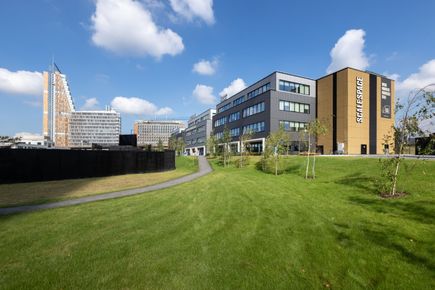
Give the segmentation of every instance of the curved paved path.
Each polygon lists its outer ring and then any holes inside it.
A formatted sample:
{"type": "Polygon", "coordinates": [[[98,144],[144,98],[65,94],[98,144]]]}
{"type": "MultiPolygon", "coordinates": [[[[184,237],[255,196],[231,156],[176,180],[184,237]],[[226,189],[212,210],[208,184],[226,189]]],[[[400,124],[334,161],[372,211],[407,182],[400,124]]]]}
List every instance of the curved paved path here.
{"type": "Polygon", "coordinates": [[[163,189],[194,180],[211,172],[212,170],[207,160],[203,155],[198,158],[199,168],[198,172],[175,179],[167,181],[162,183],[144,187],[102,194],[57,202],[35,205],[22,206],[6,208],[0,208],[0,215],[6,215],[10,214],[34,211],[55,208],[76,205],[97,201],[118,198],[163,189]]]}

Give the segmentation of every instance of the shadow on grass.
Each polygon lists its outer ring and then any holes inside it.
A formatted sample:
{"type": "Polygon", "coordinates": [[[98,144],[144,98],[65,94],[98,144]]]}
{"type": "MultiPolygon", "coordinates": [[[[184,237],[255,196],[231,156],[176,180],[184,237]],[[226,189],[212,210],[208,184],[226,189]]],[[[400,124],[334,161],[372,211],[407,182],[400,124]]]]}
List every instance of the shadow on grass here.
{"type": "MultiPolygon", "coordinates": [[[[284,174],[299,174],[302,167],[300,164],[296,164],[288,166],[285,166],[285,162],[283,165],[283,162],[280,162],[279,166],[279,175],[284,174]],[[284,167],[284,169],[280,169],[283,167],[284,167]]],[[[271,171],[269,172],[263,170],[263,165],[262,161],[259,161],[255,163],[255,169],[264,173],[271,174],[273,170],[269,170],[271,171]]]]}
{"type": "Polygon", "coordinates": [[[397,252],[405,260],[409,263],[419,267],[423,266],[430,270],[433,274],[435,271],[435,264],[433,260],[429,258],[419,255],[413,252],[407,248],[412,248],[415,243],[419,244],[419,248],[423,248],[428,249],[428,252],[430,252],[431,244],[427,242],[415,240],[416,239],[402,234],[390,228],[387,228],[380,224],[376,224],[382,227],[379,229],[367,228],[363,229],[365,236],[369,241],[378,245],[388,250],[397,252]],[[404,246],[409,243],[409,247],[404,246]]]}
{"type": "Polygon", "coordinates": [[[342,185],[344,185],[357,188],[362,189],[370,193],[376,194],[376,192],[375,181],[373,177],[369,177],[365,176],[361,173],[355,173],[346,176],[335,181],[335,183],[342,185]]]}
{"type": "Polygon", "coordinates": [[[289,174],[293,174],[300,173],[300,169],[302,168],[301,165],[297,164],[291,166],[289,166],[285,169],[284,170],[285,173],[289,174]]]}
{"type": "Polygon", "coordinates": [[[429,201],[418,201],[412,202],[406,199],[400,200],[369,199],[367,198],[353,196],[348,198],[351,203],[357,204],[379,213],[387,213],[410,219],[426,224],[435,224],[435,202],[429,201]]]}

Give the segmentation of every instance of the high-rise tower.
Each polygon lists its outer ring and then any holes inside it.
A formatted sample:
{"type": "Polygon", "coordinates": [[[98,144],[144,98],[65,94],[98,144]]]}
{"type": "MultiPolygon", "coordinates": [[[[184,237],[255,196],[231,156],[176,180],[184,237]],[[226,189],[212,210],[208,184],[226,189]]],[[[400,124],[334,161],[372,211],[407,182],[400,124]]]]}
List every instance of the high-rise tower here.
{"type": "Polygon", "coordinates": [[[68,147],[68,137],[69,119],[71,112],[75,112],[75,109],[73,101],[67,81],[66,76],[62,74],[58,67],[53,63],[51,67],[51,71],[43,73],[44,86],[43,97],[43,135],[51,141],[54,142],[57,147],[68,147]]]}

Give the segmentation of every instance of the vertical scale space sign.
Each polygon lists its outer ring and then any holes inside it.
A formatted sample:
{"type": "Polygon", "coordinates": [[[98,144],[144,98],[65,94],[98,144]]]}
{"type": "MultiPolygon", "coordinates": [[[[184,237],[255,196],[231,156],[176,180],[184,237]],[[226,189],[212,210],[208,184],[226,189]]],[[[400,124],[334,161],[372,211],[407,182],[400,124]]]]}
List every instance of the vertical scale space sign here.
{"type": "Polygon", "coordinates": [[[384,78],[382,78],[381,83],[381,117],[384,118],[391,118],[391,109],[392,111],[391,104],[391,80],[384,78]]]}

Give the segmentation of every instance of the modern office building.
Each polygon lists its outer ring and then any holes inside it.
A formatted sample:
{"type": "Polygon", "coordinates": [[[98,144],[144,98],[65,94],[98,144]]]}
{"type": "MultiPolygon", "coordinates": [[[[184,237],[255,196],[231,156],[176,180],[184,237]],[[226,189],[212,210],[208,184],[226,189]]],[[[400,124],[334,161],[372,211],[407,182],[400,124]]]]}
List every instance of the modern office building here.
{"type": "Polygon", "coordinates": [[[157,146],[160,140],[162,141],[164,146],[168,148],[168,142],[171,135],[174,131],[180,128],[185,128],[184,122],[172,120],[173,121],[159,121],[157,120],[151,121],[140,120],[135,122],[134,127],[134,132],[137,136],[137,145],[140,146],[147,146],[145,145],[157,146]]]}
{"type": "Polygon", "coordinates": [[[119,141],[119,137],[121,130],[121,119],[120,114],[108,107],[105,111],[74,111],[70,113],[68,133],[68,147],[85,147],[93,145],[91,144],[108,145],[118,145],[119,141]]]}
{"type": "Polygon", "coordinates": [[[327,134],[318,138],[319,150],[326,154],[333,154],[340,152],[347,154],[383,154],[388,145],[383,144],[385,135],[393,136],[392,127],[394,123],[395,82],[381,75],[351,68],[346,68],[318,79],[317,82],[317,117],[328,125],[329,129],[327,134]]]}
{"type": "Polygon", "coordinates": [[[216,109],[209,109],[200,114],[191,116],[188,121],[188,126],[184,132],[184,139],[186,146],[185,150],[187,155],[207,155],[206,143],[211,133],[213,128],[212,119],[216,113],[216,109]]]}
{"type": "Polygon", "coordinates": [[[93,144],[108,145],[114,145],[118,144],[119,137],[121,130],[121,123],[120,114],[110,109],[106,109],[106,111],[76,111],[67,80],[66,75],[62,74],[58,67],[53,63],[51,71],[43,73],[44,86],[43,84],[43,136],[57,147],[88,147],[93,144]]]}
{"type": "Polygon", "coordinates": [[[384,135],[392,134],[391,128],[394,122],[394,81],[375,73],[360,71],[349,67],[316,80],[280,72],[274,72],[235,95],[222,100],[216,107],[217,112],[213,119],[213,127],[215,135],[218,139],[222,138],[225,126],[229,129],[232,139],[233,146],[240,152],[240,136],[245,132],[249,131],[254,134],[249,141],[251,152],[262,152],[265,144],[265,139],[270,133],[278,130],[281,126],[288,132],[292,141],[290,151],[299,151],[300,141],[306,138],[306,134],[300,134],[306,127],[309,122],[317,118],[327,125],[329,133],[318,138],[318,151],[327,154],[380,154],[384,152],[383,141],[384,135]]]}
{"type": "Polygon", "coordinates": [[[248,141],[251,152],[262,152],[265,145],[265,139],[272,132],[277,131],[281,125],[289,132],[294,142],[290,150],[298,150],[299,136],[298,131],[304,128],[309,122],[315,118],[315,106],[316,80],[280,72],[274,72],[238,93],[222,101],[216,106],[217,112],[213,119],[213,128],[215,134],[218,139],[222,138],[225,126],[230,130],[234,146],[237,146],[237,151],[240,151],[240,137],[243,133],[248,131],[252,133],[252,138],[248,141]]]}

